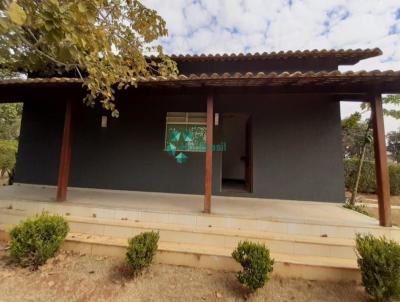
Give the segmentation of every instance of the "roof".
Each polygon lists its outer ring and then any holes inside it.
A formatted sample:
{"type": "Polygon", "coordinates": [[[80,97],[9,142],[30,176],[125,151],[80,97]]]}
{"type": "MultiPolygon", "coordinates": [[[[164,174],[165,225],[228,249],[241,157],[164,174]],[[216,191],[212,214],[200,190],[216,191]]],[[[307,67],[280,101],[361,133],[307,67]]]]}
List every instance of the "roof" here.
{"type": "MultiPolygon", "coordinates": [[[[372,71],[342,72],[335,70],[333,71],[257,72],[209,73],[185,74],[166,76],[157,76],[139,77],[135,79],[141,87],[200,87],[204,86],[215,87],[238,87],[242,86],[279,87],[283,90],[289,88],[300,91],[306,87],[315,89],[315,87],[327,87],[327,89],[353,91],[357,89],[363,92],[370,88],[378,89],[383,93],[400,93],[400,71],[382,71],[376,70],[372,71]]],[[[320,50],[314,50],[261,53],[250,54],[196,55],[172,55],[171,58],[177,61],[219,61],[262,60],[280,58],[284,59],[293,58],[335,58],[342,62],[350,62],[383,54],[379,48],[374,49],[320,50]]],[[[51,77],[49,78],[7,79],[0,80],[0,88],[38,87],[81,86],[83,82],[81,78],[60,77],[51,77]]]]}
{"type": "MultiPolygon", "coordinates": [[[[195,55],[187,54],[175,54],[169,55],[172,59],[178,62],[182,62],[187,61],[187,62],[202,61],[235,61],[258,60],[283,59],[296,58],[334,58],[340,60],[350,60],[353,62],[377,56],[382,55],[382,51],[378,48],[371,49],[328,49],[323,49],[287,51],[255,53],[241,53],[237,54],[233,53],[229,54],[226,53],[222,54],[193,54],[195,55]]],[[[155,56],[150,58],[156,58],[155,56]]]]}
{"type": "MultiPolygon", "coordinates": [[[[338,71],[304,72],[295,72],[291,73],[287,72],[278,73],[274,72],[266,73],[262,72],[256,73],[227,73],[219,74],[215,73],[209,74],[197,74],[183,75],[161,76],[139,77],[137,80],[140,86],[165,86],[176,87],[187,86],[191,87],[210,86],[268,86],[291,85],[299,86],[313,84],[321,85],[334,84],[339,84],[343,85],[347,84],[364,83],[393,83],[395,87],[400,87],[400,71],[395,71],[391,70],[385,71],[373,70],[375,71],[359,71],[355,72],[351,71],[343,72],[338,71]]],[[[77,84],[81,85],[84,82],[79,78],[60,78],[54,77],[52,78],[9,79],[0,80],[0,87],[9,86],[64,85],[77,84]]]]}

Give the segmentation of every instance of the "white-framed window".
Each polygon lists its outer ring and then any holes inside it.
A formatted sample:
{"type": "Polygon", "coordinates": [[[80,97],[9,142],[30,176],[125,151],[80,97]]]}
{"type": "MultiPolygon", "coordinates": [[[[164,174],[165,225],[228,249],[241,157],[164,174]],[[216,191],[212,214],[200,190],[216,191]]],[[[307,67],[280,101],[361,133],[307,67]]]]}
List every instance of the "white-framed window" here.
{"type": "Polygon", "coordinates": [[[206,132],[207,134],[206,116],[206,112],[167,112],[166,120],[165,143],[165,149],[168,150],[168,146],[173,145],[176,149],[176,151],[197,152],[202,152],[206,151],[206,132]]]}

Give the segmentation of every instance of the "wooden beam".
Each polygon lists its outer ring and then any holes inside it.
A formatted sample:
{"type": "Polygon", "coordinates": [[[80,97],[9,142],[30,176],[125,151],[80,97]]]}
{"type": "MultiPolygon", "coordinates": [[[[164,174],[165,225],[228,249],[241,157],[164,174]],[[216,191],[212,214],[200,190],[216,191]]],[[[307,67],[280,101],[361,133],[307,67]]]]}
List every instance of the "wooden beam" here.
{"type": "Polygon", "coordinates": [[[67,197],[67,190],[69,178],[72,143],[72,110],[73,105],[71,100],[67,100],[66,105],[63,134],[59,166],[58,182],[57,189],[57,195],[56,197],[57,201],[65,201],[67,197]]]}
{"type": "Polygon", "coordinates": [[[374,140],[375,165],[376,169],[376,177],[378,201],[379,213],[379,221],[381,226],[389,227],[392,225],[391,218],[390,193],[389,176],[387,162],[387,156],[384,126],[384,120],[381,93],[373,93],[371,96],[371,101],[372,117],[374,140]]]}
{"type": "Polygon", "coordinates": [[[204,213],[210,213],[211,211],[212,182],[212,153],[213,155],[212,147],[213,143],[214,111],[214,96],[212,91],[209,91],[207,98],[207,127],[206,142],[207,146],[206,151],[205,174],[205,185],[204,208],[204,213]]]}

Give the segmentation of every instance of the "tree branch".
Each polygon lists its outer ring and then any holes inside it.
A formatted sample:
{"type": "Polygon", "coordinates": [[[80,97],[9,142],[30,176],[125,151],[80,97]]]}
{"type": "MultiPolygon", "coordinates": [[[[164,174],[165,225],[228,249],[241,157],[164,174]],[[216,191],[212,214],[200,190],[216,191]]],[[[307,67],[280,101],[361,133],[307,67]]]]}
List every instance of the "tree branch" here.
{"type": "Polygon", "coordinates": [[[64,66],[67,68],[74,67],[77,65],[75,64],[69,64],[62,62],[58,60],[46,53],[39,49],[36,44],[33,44],[25,38],[22,34],[18,33],[17,34],[21,39],[24,42],[29,45],[32,49],[48,59],[54,63],[64,66]]]}

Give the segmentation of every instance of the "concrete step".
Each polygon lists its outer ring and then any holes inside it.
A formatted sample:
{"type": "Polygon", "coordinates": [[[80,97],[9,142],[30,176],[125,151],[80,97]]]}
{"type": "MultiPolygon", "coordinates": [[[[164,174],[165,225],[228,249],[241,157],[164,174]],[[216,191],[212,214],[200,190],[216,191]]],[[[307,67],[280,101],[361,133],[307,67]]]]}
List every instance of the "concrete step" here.
{"type": "MultiPolygon", "coordinates": [[[[187,244],[194,244],[197,246],[205,246],[219,248],[223,248],[232,251],[240,241],[248,240],[265,244],[273,253],[282,253],[287,255],[300,256],[330,257],[348,259],[355,259],[354,246],[354,239],[294,235],[282,233],[242,230],[237,229],[235,230],[219,227],[207,227],[186,225],[159,223],[151,223],[135,221],[80,217],[76,216],[66,216],[70,227],[71,232],[103,236],[108,236],[122,238],[129,238],[146,231],[155,230],[159,231],[160,235],[161,241],[166,243],[187,244]]],[[[9,223],[17,223],[24,216],[15,211],[8,211],[7,216],[9,223]]],[[[0,210],[0,221],[4,220],[4,215],[0,210]]]]}
{"type": "MultiPolygon", "coordinates": [[[[353,281],[360,282],[360,274],[355,260],[327,257],[297,256],[271,252],[271,256],[275,259],[274,274],[284,277],[291,277],[315,280],[344,281],[353,281]]],[[[237,271],[242,268],[231,257],[232,250],[225,248],[218,248],[211,246],[191,244],[164,242],[160,241],[158,251],[156,257],[155,262],[160,263],[229,271],[237,271]]],[[[109,236],[102,236],[77,233],[70,233],[64,244],[63,248],[67,250],[72,250],[94,256],[108,256],[123,259],[126,253],[127,239],[109,236]]]]}
{"type": "MultiPolygon", "coordinates": [[[[339,281],[343,282],[350,281],[360,282],[360,273],[355,259],[348,259],[336,257],[321,257],[305,255],[295,255],[276,252],[271,250],[271,256],[275,259],[274,270],[273,274],[284,277],[302,278],[312,280],[339,281]]],[[[159,263],[229,271],[238,271],[241,267],[231,258],[232,248],[210,246],[202,244],[181,243],[173,242],[164,242],[161,237],[158,251],[154,262],[159,263]]],[[[103,236],[90,234],[70,232],[68,235],[62,247],[64,249],[95,256],[108,256],[123,259],[125,256],[128,239],[114,236],[103,236]]],[[[0,225],[0,240],[10,240],[6,231],[11,225],[0,225]]]]}
{"type": "MultiPolygon", "coordinates": [[[[107,207],[96,207],[80,204],[31,201],[14,201],[12,200],[7,203],[2,203],[0,210],[6,213],[10,213],[15,212],[20,213],[28,217],[46,211],[66,216],[76,216],[89,218],[93,217],[110,220],[124,220],[136,222],[151,223],[174,224],[201,227],[213,227],[224,228],[234,230],[244,230],[286,234],[290,235],[309,236],[314,236],[318,237],[327,235],[330,238],[342,238],[353,239],[356,233],[370,233],[377,236],[385,236],[400,242],[400,229],[396,227],[388,228],[379,227],[375,219],[371,219],[371,224],[362,226],[357,225],[329,224],[323,221],[319,221],[315,220],[311,221],[299,219],[268,218],[264,219],[254,219],[231,216],[213,215],[208,215],[200,213],[164,212],[148,211],[136,209],[116,209],[107,207]]],[[[358,216],[363,214],[354,213],[358,216]]]]}
{"type": "Polygon", "coordinates": [[[128,238],[132,237],[142,232],[153,230],[159,231],[162,242],[193,244],[211,246],[233,250],[240,241],[248,240],[266,244],[271,251],[278,253],[283,253],[293,255],[300,255],[332,257],[355,259],[354,246],[354,240],[350,239],[346,239],[311,236],[303,236],[268,232],[235,230],[217,227],[196,227],[185,225],[121,221],[92,218],[86,218],[70,216],[67,218],[70,224],[71,231],[76,232],[109,236],[128,238]]]}

